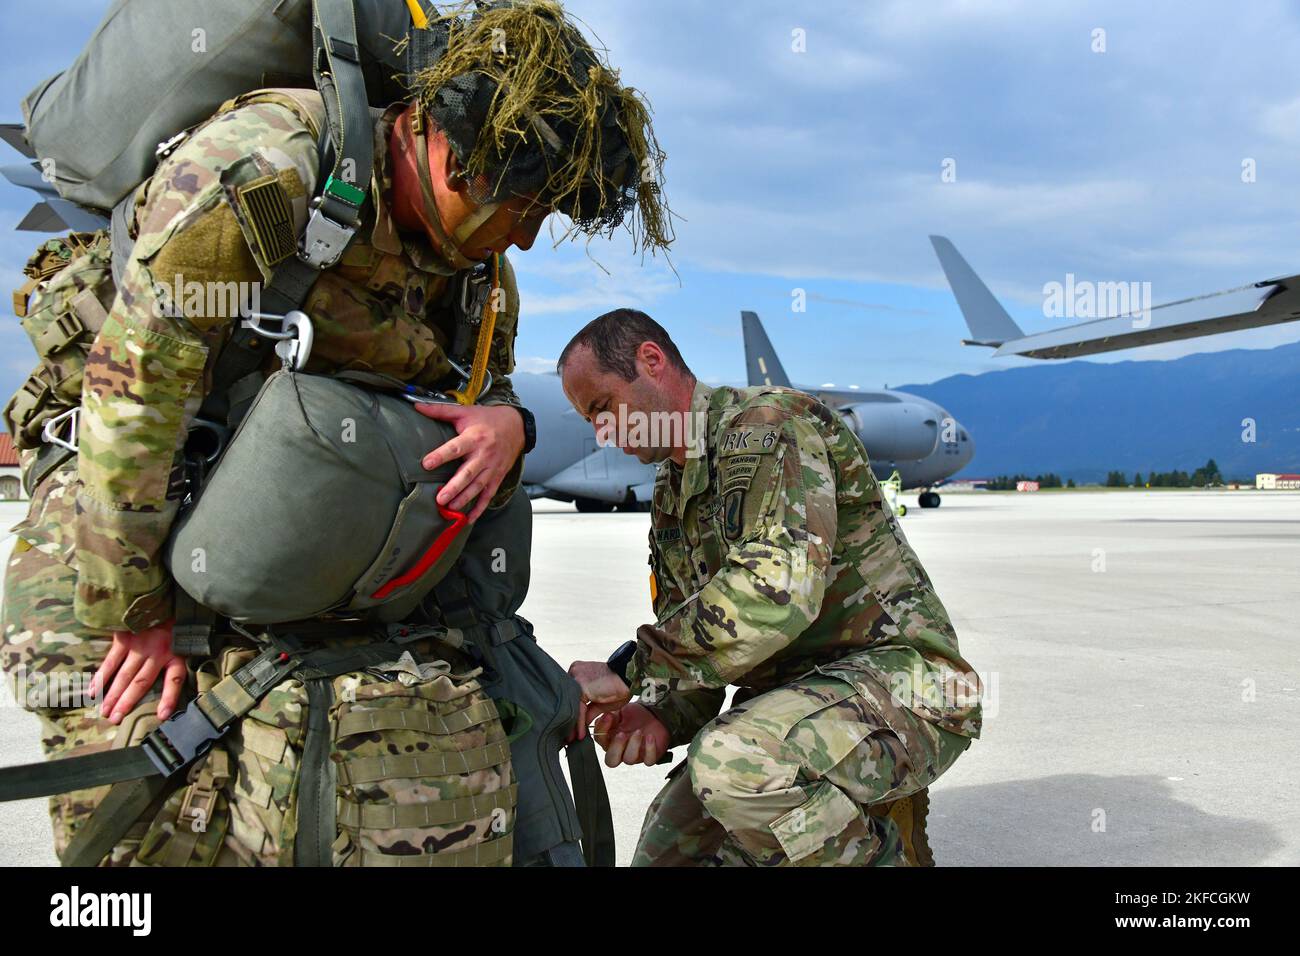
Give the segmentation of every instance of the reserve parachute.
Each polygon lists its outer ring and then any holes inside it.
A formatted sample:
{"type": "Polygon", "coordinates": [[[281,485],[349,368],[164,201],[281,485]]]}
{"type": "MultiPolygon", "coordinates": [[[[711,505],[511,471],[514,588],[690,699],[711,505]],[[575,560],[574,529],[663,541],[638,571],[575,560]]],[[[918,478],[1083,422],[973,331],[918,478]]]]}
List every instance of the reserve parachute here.
{"type": "Polygon", "coordinates": [[[437,505],[436,496],[455,469],[456,461],[430,472],[422,466],[423,457],[456,435],[451,425],[422,416],[404,396],[420,397],[394,382],[392,394],[376,389],[376,377],[353,372],[357,379],[300,374],[286,368],[268,377],[226,449],[173,530],[164,557],[177,584],[199,604],[239,621],[268,625],[297,621],[328,613],[359,613],[384,621],[397,621],[410,613],[453,564],[463,548],[466,516],[437,505]]]}

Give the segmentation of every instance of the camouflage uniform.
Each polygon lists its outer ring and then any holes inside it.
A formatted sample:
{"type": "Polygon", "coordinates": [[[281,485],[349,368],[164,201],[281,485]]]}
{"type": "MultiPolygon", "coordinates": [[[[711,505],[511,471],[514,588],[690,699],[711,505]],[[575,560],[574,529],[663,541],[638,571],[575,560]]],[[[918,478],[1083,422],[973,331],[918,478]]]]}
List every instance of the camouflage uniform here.
{"type": "MultiPolygon", "coordinates": [[[[89,678],[105,657],[113,630],[141,631],[173,617],[173,585],[159,555],[178,510],[186,431],[212,385],[213,363],[238,321],[234,298],[175,301],[175,290],[267,281],[276,262],[291,254],[307,217],[318,174],[317,136],[325,121],[320,97],[314,90],[259,91],[230,102],[172,153],[136,192],[133,249],[118,291],[85,362],[79,455],[50,474],[34,489],[29,516],[15,528],[20,540],[7,569],[0,659],[10,676],[74,672],[89,678]]],[[[307,372],[365,369],[421,385],[445,387],[455,319],[449,301],[455,273],[422,237],[397,233],[389,211],[389,135],[404,104],[395,104],[375,123],[375,174],[365,220],[340,262],[319,276],[301,307],[314,321],[315,342],[307,372]]],[[[263,791],[247,771],[246,751],[263,754],[261,770],[290,767],[301,729],[302,707],[264,708],[260,734],[249,720],[231,743],[232,800],[242,798],[254,810],[235,815],[222,862],[275,862],[282,851],[290,776],[263,791]]],[[[117,727],[99,718],[97,706],[37,707],[47,757],[66,757],[134,743],[155,726],[156,691],[117,727]]],[[[499,271],[505,305],[498,313],[488,367],[494,384],[480,404],[520,404],[509,383],[519,303],[512,270],[503,257],[499,271]]],[[[431,789],[448,799],[503,791],[511,786],[508,756],[503,763],[454,780],[412,780],[394,802],[426,800],[431,789]]],[[[106,790],[102,788],[52,799],[56,851],[60,851],[106,790]]],[[[454,648],[441,646],[465,700],[441,685],[429,707],[440,713],[486,702],[454,648]]],[[[117,847],[110,862],[131,862],[141,839],[157,841],[176,821],[175,800],[117,847]]],[[[500,813],[454,835],[422,830],[425,847],[456,852],[486,840],[500,813]]],[[[463,734],[441,744],[474,748],[505,740],[494,710],[463,734]]],[[[518,484],[523,457],[502,484],[492,506],[504,504],[518,484]]],[[[372,843],[400,852],[410,835],[391,828],[372,843]]],[[[429,745],[385,736],[395,754],[429,745]]],[[[377,747],[375,735],[338,748],[377,747]]],[[[281,696],[302,692],[296,680],[281,688],[281,696]]],[[[267,345],[265,372],[280,364],[267,345]]],[[[89,268],[79,259],[67,271],[89,268]]],[[[32,310],[43,307],[37,290],[32,310]]]]}
{"type": "Polygon", "coordinates": [[[862,444],[839,416],[808,395],[782,388],[712,389],[697,384],[690,413],[700,426],[703,453],[660,465],[654,492],[650,541],[656,626],[641,628],[629,676],[632,688],[668,728],[672,746],[689,745],[688,755],[648,810],[633,865],[864,865],[896,863],[899,833],[890,820],[865,813],[862,808],[917,792],[942,774],[979,733],[978,679],[961,656],[950,620],[881,494],[862,444]],[[739,686],[733,709],[716,717],[731,684],[739,686]]]}

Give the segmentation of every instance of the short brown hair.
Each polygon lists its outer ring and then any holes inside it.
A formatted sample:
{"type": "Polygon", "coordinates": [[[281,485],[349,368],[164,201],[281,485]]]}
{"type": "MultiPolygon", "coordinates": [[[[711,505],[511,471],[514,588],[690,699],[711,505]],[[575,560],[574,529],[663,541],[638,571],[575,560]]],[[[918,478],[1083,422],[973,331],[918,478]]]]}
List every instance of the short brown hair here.
{"type": "Polygon", "coordinates": [[[637,379],[636,354],[642,342],[653,342],[664,352],[670,363],[680,371],[688,375],[692,375],[679,350],[665,329],[648,315],[636,309],[620,308],[606,313],[591,321],[573,337],[563,350],[557,363],[557,372],[563,374],[563,368],[575,347],[583,344],[593,351],[600,371],[619,375],[624,380],[629,382],[637,379]]]}

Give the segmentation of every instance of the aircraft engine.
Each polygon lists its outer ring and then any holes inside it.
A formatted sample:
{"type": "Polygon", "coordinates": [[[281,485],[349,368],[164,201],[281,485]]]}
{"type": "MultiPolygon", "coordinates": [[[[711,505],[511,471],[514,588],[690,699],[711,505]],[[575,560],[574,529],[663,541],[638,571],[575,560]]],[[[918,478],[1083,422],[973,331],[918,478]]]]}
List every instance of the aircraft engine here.
{"type": "Polygon", "coordinates": [[[938,442],[940,425],[934,410],[915,403],[905,402],[861,402],[837,408],[839,413],[860,438],[872,461],[912,461],[925,458],[934,452],[938,442]]]}

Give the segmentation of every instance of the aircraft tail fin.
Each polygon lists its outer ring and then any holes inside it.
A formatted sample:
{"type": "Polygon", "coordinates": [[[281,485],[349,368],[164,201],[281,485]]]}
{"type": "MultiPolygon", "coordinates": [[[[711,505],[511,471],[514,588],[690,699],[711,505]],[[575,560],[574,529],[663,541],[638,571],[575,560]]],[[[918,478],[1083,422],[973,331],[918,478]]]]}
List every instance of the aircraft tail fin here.
{"type": "Polygon", "coordinates": [[[996,347],[1008,341],[1024,337],[1023,332],[950,241],[945,237],[931,235],[930,239],[945,275],[973,338],[962,342],[966,344],[996,347]]]}
{"type": "Polygon", "coordinates": [[[757,314],[751,311],[741,311],[747,371],[747,378],[749,386],[770,385],[789,387],[791,383],[773,347],[757,314]]]}

